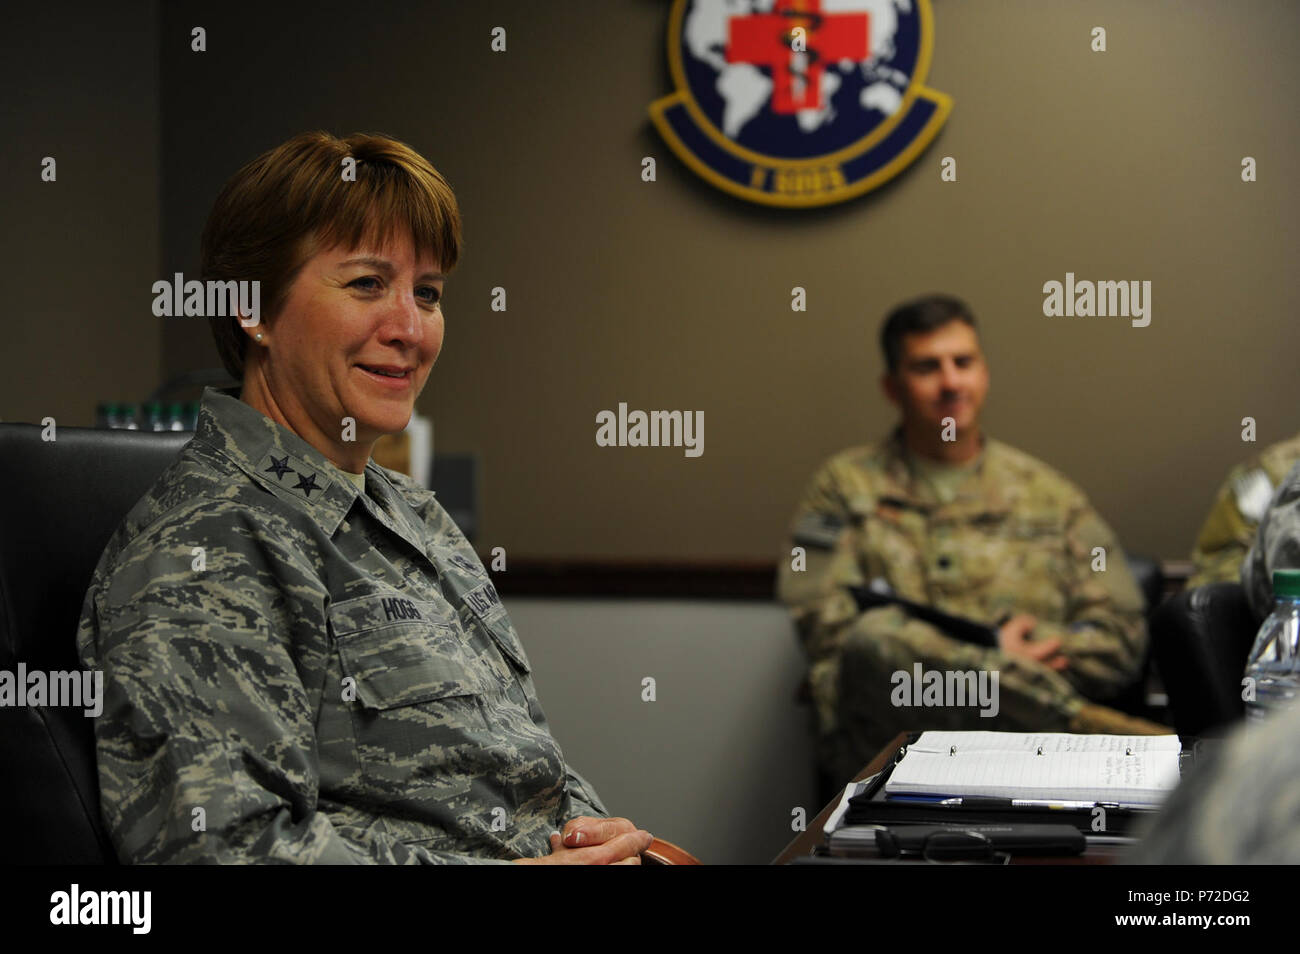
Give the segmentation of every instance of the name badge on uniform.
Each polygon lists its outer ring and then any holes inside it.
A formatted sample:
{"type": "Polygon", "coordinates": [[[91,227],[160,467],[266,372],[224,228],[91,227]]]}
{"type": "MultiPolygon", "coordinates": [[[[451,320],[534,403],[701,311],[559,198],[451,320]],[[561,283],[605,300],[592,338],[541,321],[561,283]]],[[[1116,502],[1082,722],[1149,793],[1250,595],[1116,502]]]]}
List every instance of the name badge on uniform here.
{"type": "Polygon", "coordinates": [[[345,637],[351,634],[386,627],[392,624],[406,622],[418,622],[440,626],[447,624],[450,607],[443,608],[432,602],[413,599],[400,593],[393,592],[384,594],[367,594],[335,603],[330,609],[330,622],[337,636],[345,637]]]}

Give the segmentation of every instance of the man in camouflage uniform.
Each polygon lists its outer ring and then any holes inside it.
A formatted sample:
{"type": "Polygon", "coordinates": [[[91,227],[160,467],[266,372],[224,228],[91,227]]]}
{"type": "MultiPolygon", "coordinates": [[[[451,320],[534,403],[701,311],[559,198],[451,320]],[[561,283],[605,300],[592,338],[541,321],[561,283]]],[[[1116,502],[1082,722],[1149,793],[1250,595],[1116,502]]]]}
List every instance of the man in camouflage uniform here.
{"type": "Polygon", "coordinates": [[[819,760],[831,784],[840,784],[861,769],[889,739],[904,729],[991,729],[1096,732],[1165,732],[1170,730],[1087,701],[1107,699],[1135,679],[1146,648],[1142,600],[1114,535],[1077,488],[1045,464],[981,434],[978,418],[989,380],[970,313],[956,298],[932,297],[903,305],[889,316],[882,331],[886,393],[901,411],[901,426],[884,443],[851,449],[834,456],[817,472],[796,511],[789,544],[780,562],[778,596],[790,606],[810,662],[809,678],[819,726],[819,760]],[[898,673],[914,674],[918,662],[924,671],[998,672],[998,715],[984,718],[976,706],[905,707],[891,701],[898,673]],[[998,627],[998,649],[960,640],[892,605],[860,612],[847,586],[885,583],[895,596],[998,627]]]}
{"type": "Polygon", "coordinates": [[[86,600],[77,640],[84,665],[105,671],[105,706],[96,726],[102,811],[119,858],[129,862],[228,862],[425,863],[506,860],[547,855],[555,845],[547,837],[576,817],[608,814],[591,786],[568,766],[546,723],[521,643],[480,561],[430,491],[370,461],[363,474],[347,475],[308,443],[233,395],[207,390],[194,439],[119,527],[98,564],[86,600]]]}
{"type": "Polygon", "coordinates": [[[1300,568],[1300,462],[1281,480],[1264,514],[1254,541],[1242,565],[1241,580],[1254,615],[1261,621],[1271,612],[1274,600],[1272,584],[1273,570],[1300,568]]]}
{"type": "Polygon", "coordinates": [[[1300,434],[1271,446],[1232,469],[1220,490],[1197,537],[1193,556],[1195,571],[1187,584],[1189,588],[1217,582],[1236,582],[1241,575],[1244,558],[1255,537],[1258,524],[1274,490],[1286,475],[1300,460],[1300,434]]]}

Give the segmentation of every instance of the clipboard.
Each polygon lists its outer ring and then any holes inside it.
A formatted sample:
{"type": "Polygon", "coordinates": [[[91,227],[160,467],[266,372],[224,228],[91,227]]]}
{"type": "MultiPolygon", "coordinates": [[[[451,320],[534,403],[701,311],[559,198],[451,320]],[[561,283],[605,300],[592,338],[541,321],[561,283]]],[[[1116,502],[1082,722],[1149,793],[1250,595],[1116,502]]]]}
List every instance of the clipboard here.
{"type": "MultiPolygon", "coordinates": [[[[1160,809],[1125,807],[1100,801],[1087,808],[1050,808],[1023,806],[989,807],[985,805],[949,805],[887,800],[884,785],[911,745],[920,738],[921,732],[908,734],[907,742],[896,751],[883,770],[875,776],[863,792],[850,798],[844,820],[845,825],[934,824],[960,825],[986,823],[1009,824],[1070,824],[1089,838],[1107,837],[1130,838],[1160,809]],[[1103,816],[1096,813],[1097,807],[1105,810],[1103,816]],[[1094,827],[1100,818],[1103,827],[1094,827]]],[[[1179,762],[1180,775],[1185,775],[1194,762],[1201,743],[1190,746],[1184,740],[1179,762]]]]}

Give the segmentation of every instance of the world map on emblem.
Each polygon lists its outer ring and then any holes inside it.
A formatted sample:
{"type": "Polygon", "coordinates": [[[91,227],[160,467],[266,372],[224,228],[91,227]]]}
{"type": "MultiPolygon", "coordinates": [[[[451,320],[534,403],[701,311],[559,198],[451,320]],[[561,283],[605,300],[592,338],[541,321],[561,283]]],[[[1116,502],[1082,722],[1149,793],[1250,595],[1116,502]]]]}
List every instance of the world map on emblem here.
{"type": "Polygon", "coordinates": [[[952,105],[948,97],[921,86],[928,63],[931,26],[928,0],[676,0],[669,25],[669,58],[678,92],[651,105],[651,116],[672,147],[691,167],[717,186],[751,200],[782,205],[825,204],[865,192],[897,173],[937,132],[952,105]]]}
{"type": "Polygon", "coordinates": [[[850,145],[898,110],[916,61],[918,26],[910,0],[822,0],[818,15],[806,18],[817,26],[807,33],[811,46],[805,53],[793,53],[783,34],[806,20],[772,9],[781,5],[771,0],[694,0],[684,26],[688,79],[696,100],[727,137],[764,154],[803,158],[828,153],[850,145]],[[901,46],[894,42],[900,31],[900,11],[903,16],[901,46]]]}

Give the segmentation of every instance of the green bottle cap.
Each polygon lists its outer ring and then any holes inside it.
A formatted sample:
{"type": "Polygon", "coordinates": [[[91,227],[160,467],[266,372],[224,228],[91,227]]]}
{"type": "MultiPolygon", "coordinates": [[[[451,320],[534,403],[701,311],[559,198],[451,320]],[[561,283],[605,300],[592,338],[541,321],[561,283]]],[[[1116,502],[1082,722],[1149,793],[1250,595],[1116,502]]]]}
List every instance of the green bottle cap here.
{"type": "Polygon", "coordinates": [[[1276,569],[1273,573],[1273,588],[1275,598],[1300,598],[1300,569],[1276,569]]]}

